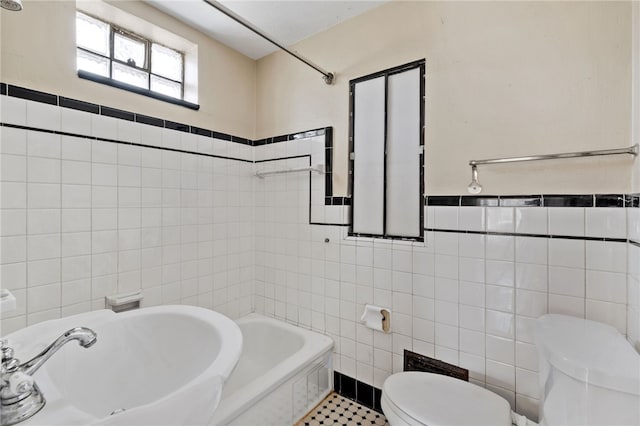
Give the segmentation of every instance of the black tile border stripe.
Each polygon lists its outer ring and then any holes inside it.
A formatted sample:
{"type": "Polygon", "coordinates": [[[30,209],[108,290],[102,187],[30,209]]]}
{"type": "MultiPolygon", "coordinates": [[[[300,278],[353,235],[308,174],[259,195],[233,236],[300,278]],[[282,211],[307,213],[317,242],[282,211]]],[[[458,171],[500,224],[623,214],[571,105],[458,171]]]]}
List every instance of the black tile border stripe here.
{"type": "Polygon", "coordinates": [[[50,130],[18,125],[4,123],[0,123],[0,127],[4,127],[54,134],[64,136],[76,137],[78,138],[103,142],[142,147],[146,148],[183,153],[222,159],[244,162],[253,164],[253,160],[248,160],[224,156],[218,155],[185,150],[163,147],[119,140],[98,137],[60,131],[50,130]]]}
{"type": "Polygon", "coordinates": [[[583,240],[588,241],[617,242],[626,243],[631,241],[625,238],[593,237],[585,236],[556,235],[554,234],[532,234],[526,233],[504,232],[483,231],[461,230],[457,230],[434,228],[429,228],[425,227],[424,230],[428,232],[456,233],[467,234],[501,236],[524,237],[555,239],[583,240]]]}
{"type": "MultiPolygon", "coordinates": [[[[333,155],[333,131],[332,126],[261,139],[253,140],[211,130],[113,108],[0,82],[0,94],[100,115],[137,122],[138,123],[176,130],[250,146],[258,146],[325,135],[325,165],[326,169],[325,188],[325,205],[351,205],[351,197],[333,197],[332,167],[333,155]]],[[[463,206],[512,207],[635,207],[640,208],[640,194],[602,194],[568,195],[549,194],[545,195],[467,196],[424,196],[426,206],[463,206]]],[[[217,156],[190,151],[174,150],[176,151],[200,155],[217,156]]],[[[92,136],[69,134],[75,136],[93,139],[92,136]]],[[[220,158],[238,160],[230,157],[216,156],[220,158]]],[[[121,141],[105,140],[110,142],[129,143],[121,141]]],[[[30,130],[46,131],[41,129],[26,128],[30,130]]],[[[151,148],[161,148],[154,146],[139,145],[151,148]]],[[[54,132],[62,135],[64,132],[54,132]]]]}
{"type": "Polygon", "coordinates": [[[591,194],[577,195],[544,194],[540,195],[534,195],[468,196],[464,195],[458,196],[425,196],[425,206],[439,206],[462,207],[472,206],[477,207],[606,207],[611,208],[640,207],[640,194],[591,194]]]}
{"type": "MultiPolygon", "coordinates": [[[[2,93],[10,97],[14,97],[37,102],[45,103],[62,107],[81,111],[135,122],[148,125],[186,132],[191,132],[192,127],[198,130],[192,133],[202,134],[201,130],[207,130],[186,124],[149,116],[106,106],[47,93],[3,83],[0,83],[2,87],[6,87],[6,93],[2,93]]],[[[248,139],[208,130],[212,136],[214,138],[241,143],[247,145],[252,145],[252,141],[248,139]]]]}
{"type": "Polygon", "coordinates": [[[381,397],[381,389],[377,388],[334,370],[334,391],[345,398],[350,399],[381,414],[384,414],[382,410],[380,401],[381,397]]]}
{"type": "MultiPolygon", "coordinates": [[[[254,140],[217,131],[145,115],[79,100],[0,82],[0,95],[4,95],[81,111],[135,122],[199,135],[250,146],[258,146],[268,144],[295,140],[328,134],[332,135],[332,127],[326,127],[309,130],[258,140],[254,140]]],[[[329,140],[329,147],[333,143],[329,140]]]]}
{"type": "Polygon", "coordinates": [[[58,96],[53,94],[48,93],[17,86],[11,85],[7,85],[7,95],[11,97],[15,97],[28,100],[54,105],[58,105],[58,96]]]}
{"type": "Polygon", "coordinates": [[[100,106],[96,104],[91,103],[77,100],[60,96],[58,100],[60,108],[61,107],[77,110],[91,113],[96,114],[100,114],[100,106]]]}

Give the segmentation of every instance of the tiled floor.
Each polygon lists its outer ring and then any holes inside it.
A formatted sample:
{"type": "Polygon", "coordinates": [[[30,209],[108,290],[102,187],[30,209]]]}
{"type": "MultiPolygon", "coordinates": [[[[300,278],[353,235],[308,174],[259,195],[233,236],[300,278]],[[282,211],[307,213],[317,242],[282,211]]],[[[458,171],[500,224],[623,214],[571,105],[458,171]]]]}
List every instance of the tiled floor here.
{"type": "Polygon", "coordinates": [[[340,425],[357,426],[389,426],[384,415],[341,396],[334,392],[329,395],[305,417],[294,426],[340,425]]]}

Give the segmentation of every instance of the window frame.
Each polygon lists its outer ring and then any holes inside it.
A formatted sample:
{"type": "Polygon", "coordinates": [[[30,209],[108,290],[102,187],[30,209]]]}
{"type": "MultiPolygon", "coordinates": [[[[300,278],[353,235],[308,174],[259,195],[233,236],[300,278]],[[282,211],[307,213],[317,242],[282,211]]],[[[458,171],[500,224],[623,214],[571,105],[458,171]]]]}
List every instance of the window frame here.
{"type": "Polygon", "coordinates": [[[349,86],[349,170],[348,191],[352,199],[350,213],[350,222],[347,236],[356,237],[377,238],[424,242],[424,204],[425,196],[424,172],[425,106],[425,93],[426,63],[425,58],[405,64],[377,72],[350,80],[349,86]],[[390,76],[418,68],[420,70],[420,105],[419,144],[420,148],[419,159],[419,204],[420,208],[419,217],[420,223],[419,230],[419,236],[413,237],[393,235],[387,234],[386,214],[387,206],[387,144],[388,140],[387,127],[387,122],[385,121],[384,148],[384,166],[383,170],[384,178],[383,213],[383,234],[357,233],[353,231],[354,208],[356,195],[353,190],[354,186],[355,158],[354,124],[355,120],[355,84],[381,77],[385,77],[385,120],[387,116],[388,106],[388,81],[390,76]]]}
{"type": "Polygon", "coordinates": [[[79,77],[106,84],[126,90],[145,95],[158,99],[188,107],[192,109],[199,109],[199,106],[190,102],[184,100],[185,82],[185,53],[176,49],[154,41],[148,38],[135,33],[112,23],[96,17],[84,11],[76,10],[76,21],[77,19],[77,14],[82,14],[109,26],[109,57],[97,52],[78,45],[77,34],[76,37],[76,49],[92,55],[101,57],[109,61],[108,77],[88,71],[80,69],[77,70],[79,77]],[[178,53],[181,57],[181,70],[182,80],[175,80],[152,72],[152,46],[155,44],[178,53]],[[126,37],[145,44],[145,64],[141,67],[137,65],[132,65],[115,57],[115,39],[116,33],[126,37]],[[146,87],[142,87],[130,84],[113,78],[113,62],[147,73],[147,82],[146,87]],[[181,85],[180,86],[180,97],[173,97],[151,89],[151,80],[152,76],[181,85]]]}

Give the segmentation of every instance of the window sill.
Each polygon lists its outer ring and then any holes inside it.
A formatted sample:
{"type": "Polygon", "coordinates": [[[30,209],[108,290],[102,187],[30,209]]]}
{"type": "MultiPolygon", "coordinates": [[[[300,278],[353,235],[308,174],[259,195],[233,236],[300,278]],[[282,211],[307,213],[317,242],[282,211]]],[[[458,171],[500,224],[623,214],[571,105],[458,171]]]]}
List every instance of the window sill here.
{"type": "Polygon", "coordinates": [[[143,89],[139,87],[113,80],[109,78],[105,77],[85,71],[79,69],[77,77],[131,92],[176,105],[182,106],[194,110],[199,110],[200,105],[179,99],[173,98],[147,89],[143,89]]]}

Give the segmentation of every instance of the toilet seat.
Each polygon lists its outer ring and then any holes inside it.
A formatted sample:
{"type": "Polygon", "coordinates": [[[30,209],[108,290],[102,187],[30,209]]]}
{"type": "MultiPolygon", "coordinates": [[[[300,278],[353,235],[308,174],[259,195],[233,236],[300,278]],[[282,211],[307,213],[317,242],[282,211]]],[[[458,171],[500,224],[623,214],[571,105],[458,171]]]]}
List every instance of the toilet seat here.
{"type": "Polygon", "coordinates": [[[450,377],[436,374],[420,372],[405,372],[392,375],[386,379],[383,385],[381,401],[383,410],[392,426],[399,424],[436,426],[455,425],[485,425],[490,426],[511,425],[511,409],[509,404],[505,399],[494,393],[471,383],[450,377]]]}

